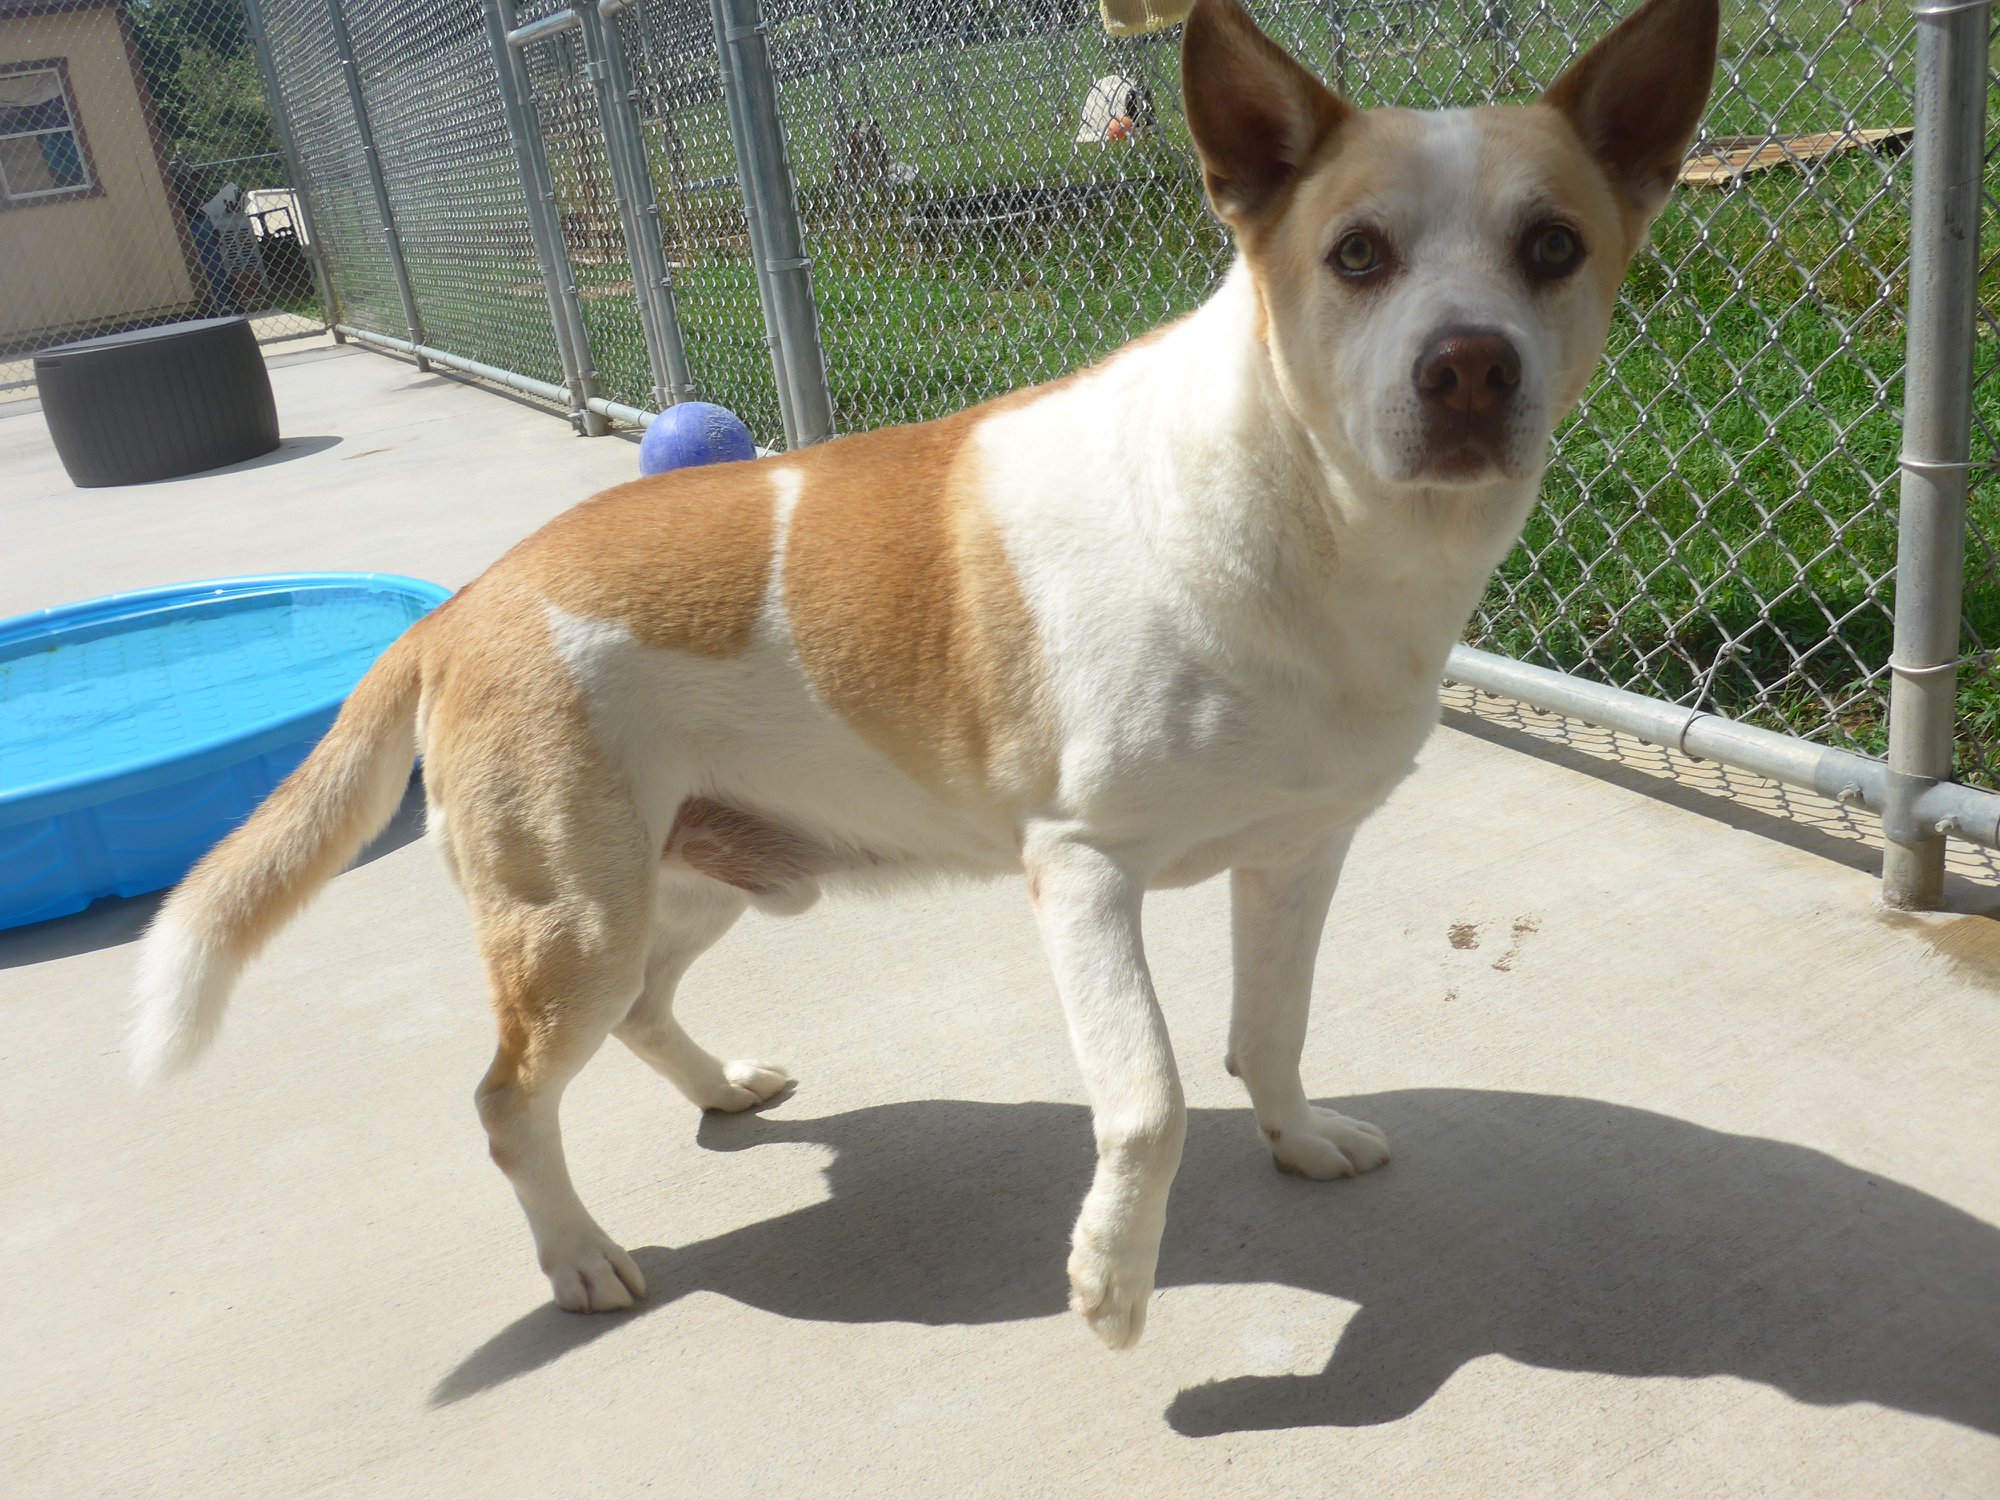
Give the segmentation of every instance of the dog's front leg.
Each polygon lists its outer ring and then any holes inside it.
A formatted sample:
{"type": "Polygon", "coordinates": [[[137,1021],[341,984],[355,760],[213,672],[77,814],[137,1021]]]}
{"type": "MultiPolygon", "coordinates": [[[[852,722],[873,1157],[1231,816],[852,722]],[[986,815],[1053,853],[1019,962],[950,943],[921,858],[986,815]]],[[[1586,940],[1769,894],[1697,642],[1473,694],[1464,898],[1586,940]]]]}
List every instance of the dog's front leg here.
{"type": "Polygon", "coordinates": [[[1227,1066],[1248,1088],[1258,1125],[1280,1169],[1319,1179],[1353,1176],[1384,1163],[1390,1154],[1385,1136],[1374,1126],[1308,1103],[1301,1080],[1300,1065],[1309,1012],[1313,969],[1326,915],[1354,829],[1350,826],[1303,858],[1279,867],[1238,868],[1232,871],[1234,994],[1227,1066]]]}
{"type": "Polygon", "coordinates": [[[1069,1265],[1073,1307],[1114,1350],[1132,1346],[1143,1331],[1172,1178],[1178,1166],[1185,1134],[1185,1109],[1171,1047],[1145,962],[1140,922],[1143,880],[1102,851],[1060,837],[1030,841],[1024,853],[1029,887],[1093,1110],[1097,1167],[1075,1228],[1069,1265]]]}

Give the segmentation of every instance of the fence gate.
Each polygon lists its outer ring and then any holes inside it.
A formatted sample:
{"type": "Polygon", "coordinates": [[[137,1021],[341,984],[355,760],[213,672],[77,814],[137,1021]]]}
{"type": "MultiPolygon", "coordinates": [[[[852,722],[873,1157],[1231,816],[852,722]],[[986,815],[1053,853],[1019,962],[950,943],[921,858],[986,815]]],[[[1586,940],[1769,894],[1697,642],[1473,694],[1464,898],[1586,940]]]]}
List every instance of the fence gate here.
{"type": "Polygon", "coordinates": [[[784,336],[785,270],[804,272],[787,165],[759,161],[754,136],[744,129],[740,78],[723,65],[732,54],[727,0],[631,0],[548,9],[524,22],[514,0],[488,0],[490,33],[551,310],[564,350],[565,371],[584,430],[602,432],[606,418],[637,422],[673,403],[700,397],[736,410],[762,444],[795,445],[828,435],[829,423],[796,397],[791,371],[804,359],[819,362],[817,339],[784,336]],[[745,180],[781,189],[793,240],[757,211],[766,194],[743,191],[745,180]]]}
{"type": "Polygon", "coordinates": [[[774,333],[763,292],[763,266],[756,253],[735,144],[713,12],[708,0],[641,0],[615,15],[610,42],[625,62],[634,87],[632,103],[642,150],[650,166],[661,213],[657,227],[690,348],[695,351],[697,396],[736,410],[760,441],[775,446],[794,431],[784,415],[789,403],[776,378],[774,333]]]}

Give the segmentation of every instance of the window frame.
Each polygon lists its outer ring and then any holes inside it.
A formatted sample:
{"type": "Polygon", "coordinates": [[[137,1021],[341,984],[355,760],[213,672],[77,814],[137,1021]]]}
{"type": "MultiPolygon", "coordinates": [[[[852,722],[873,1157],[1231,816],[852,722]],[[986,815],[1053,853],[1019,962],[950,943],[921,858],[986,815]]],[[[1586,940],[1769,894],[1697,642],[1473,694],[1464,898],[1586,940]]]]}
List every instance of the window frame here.
{"type": "MultiPolygon", "coordinates": [[[[4,167],[0,167],[0,213],[102,196],[103,188],[79,111],[66,56],[0,64],[0,77],[53,71],[57,78],[69,124],[66,128],[76,143],[78,159],[87,180],[80,184],[36,191],[19,196],[4,182],[4,167]]],[[[13,140],[62,133],[59,129],[0,134],[0,139],[13,140]]]]}

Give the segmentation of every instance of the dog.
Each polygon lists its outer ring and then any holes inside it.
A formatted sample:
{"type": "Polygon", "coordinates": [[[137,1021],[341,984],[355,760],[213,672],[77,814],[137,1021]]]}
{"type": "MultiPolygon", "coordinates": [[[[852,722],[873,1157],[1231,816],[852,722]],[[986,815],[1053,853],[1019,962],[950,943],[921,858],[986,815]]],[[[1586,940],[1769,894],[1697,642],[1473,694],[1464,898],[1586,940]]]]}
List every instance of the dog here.
{"type": "Polygon", "coordinates": [[[1352,108],[1259,31],[1238,0],[1195,0],[1184,26],[1184,99],[1210,205],[1236,238],[1234,268],[1200,309],[1081,373],[929,423],[850,436],[802,451],[614,487],[555,519],[405,634],[366,675],[315,752],[165,902],[142,947],[132,1054],[142,1076],[184,1065],[211,1039],[240,966],[393,815],[420,750],[432,835],[471,908],[497,1017],[499,1047],[475,1097],[494,1160],[516,1189],[557,1304],[573,1311],[623,1309],[645,1293],[640,1271],[579,1201],[559,1141],[561,1093],[610,1033],[705,1110],[748,1110],[789,1087],[782,1068],[710,1056],[674,1020],[676,982],[747,907],[795,914],[827,887],[1023,873],[1092,1107],[1098,1159],[1067,1259],[1073,1309],[1114,1349],[1141,1336],[1186,1122],[1181,1087],[1141,945],[1143,894],[1231,875],[1235,975],[1228,1058],[1278,1168],[1316,1179],[1346,1178],[1388,1160],[1380,1130],[1307,1102],[1299,1072],[1316,948],[1351,835],[1401,780],[1437,721],[1443,662],[1533,505],[1554,425],[1575,404],[1597,364],[1624,271],[1677,178],[1716,68],[1717,0],[1646,0],[1530,106],[1427,113],[1352,108]]]}

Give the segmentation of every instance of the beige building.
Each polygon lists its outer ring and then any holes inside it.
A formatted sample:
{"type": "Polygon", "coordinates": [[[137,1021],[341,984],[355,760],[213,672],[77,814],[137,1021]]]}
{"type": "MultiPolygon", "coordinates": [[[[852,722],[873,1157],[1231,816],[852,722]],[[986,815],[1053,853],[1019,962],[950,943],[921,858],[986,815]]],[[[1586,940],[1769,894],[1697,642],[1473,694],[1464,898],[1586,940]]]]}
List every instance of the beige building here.
{"type": "Polygon", "coordinates": [[[155,139],[153,110],[122,0],[0,0],[0,346],[24,346],[61,333],[123,324],[186,310],[195,302],[199,275],[155,139]]]}

